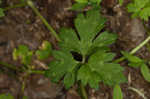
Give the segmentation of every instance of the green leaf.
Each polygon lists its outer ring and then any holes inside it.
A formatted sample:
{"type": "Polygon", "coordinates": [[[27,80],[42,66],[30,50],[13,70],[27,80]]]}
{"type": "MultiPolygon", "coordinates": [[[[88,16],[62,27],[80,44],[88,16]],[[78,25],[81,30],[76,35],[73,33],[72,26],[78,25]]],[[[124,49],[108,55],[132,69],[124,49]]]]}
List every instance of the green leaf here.
{"type": "Polygon", "coordinates": [[[124,77],[123,72],[122,74],[123,68],[118,64],[116,64],[111,62],[114,56],[115,55],[111,53],[107,53],[102,51],[99,51],[97,52],[91,56],[88,62],[88,64],[91,70],[96,72],[100,75],[103,82],[108,85],[112,86],[116,84],[120,84],[121,83],[126,82],[126,78],[124,77]]]}
{"type": "Polygon", "coordinates": [[[60,30],[59,37],[61,38],[62,42],[59,42],[59,47],[60,45],[61,49],[64,49],[70,51],[78,51],[78,46],[79,48],[78,44],[79,46],[79,40],[74,30],[73,29],[63,28],[60,30]]]}
{"type": "Polygon", "coordinates": [[[50,55],[52,50],[51,44],[47,41],[44,41],[42,44],[41,49],[36,51],[37,58],[41,60],[47,59],[50,55]]]}
{"type": "Polygon", "coordinates": [[[122,51],[121,53],[123,54],[123,55],[129,62],[134,63],[142,63],[143,61],[143,60],[136,56],[134,56],[130,54],[127,52],[122,51]]]}
{"type": "Polygon", "coordinates": [[[104,23],[106,22],[105,18],[104,18],[100,15],[99,10],[91,10],[87,12],[86,16],[82,15],[84,14],[79,14],[75,20],[75,26],[78,32],[80,38],[79,47],[80,52],[78,52],[84,55],[86,55],[90,50],[90,46],[91,48],[94,39],[99,31],[104,27],[104,23]]]}
{"type": "Polygon", "coordinates": [[[59,45],[61,48],[62,49],[70,51],[75,51],[85,56],[90,52],[96,48],[98,47],[102,47],[107,46],[111,44],[116,40],[117,36],[114,34],[113,34],[106,32],[103,33],[95,39],[96,35],[104,28],[104,25],[106,21],[106,19],[101,16],[99,12],[99,10],[89,10],[86,15],[82,14],[79,14],[75,20],[75,26],[78,33],[76,33],[73,29],[63,28],[60,31],[59,35],[62,40],[62,42],[59,42],[59,45]],[[79,34],[78,36],[76,35],[79,34]]]}
{"type": "Polygon", "coordinates": [[[75,20],[75,26],[81,39],[81,41],[92,41],[95,37],[98,32],[104,27],[104,23],[106,22],[105,18],[104,18],[100,15],[99,10],[91,10],[87,12],[86,16],[82,15],[84,14],[79,14],[75,20]]]}
{"type": "Polygon", "coordinates": [[[29,51],[28,47],[24,45],[19,45],[19,46],[16,50],[16,47],[13,52],[13,58],[14,60],[21,59],[21,63],[27,65],[29,65],[31,62],[32,57],[33,53],[32,51],[29,51]]]}
{"type": "Polygon", "coordinates": [[[134,13],[132,15],[133,18],[138,17],[139,17],[145,21],[148,21],[148,19],[150,16],[150,7],[149,9],[150,0],[133,0],[133,2],[127,5],[129,6],[127,6],[128,12],[134,13]]]}
{"type": "Polygon", "coordinates": [[[0,10],[0,18],[5,16],[4,11],[1,7],[0,10]]]}
{"type": "MultiPolygon", "coordinates": [[[[72,73],[78,66],[77,67],[78,62],[74,60],[71,54],[72,53],[61,51],[53,51],[53,55],[55,59],[55,60],[50,63],[49,65],[49,69],[46,73],[47,76],[50,77],[53,82],[57,82],[64,76],[68,74],[66,73],[72,73]]],[[[66,86],[68,89],[69,84],[68,86],[66,86]]]]}
{"type": "Polygon", "coordinates": [[[101,80],[100,75],[99,77],[98,73],[94,72],[92,72],[88,65],[89,64],[84,64],[86,65],[81,65],[83,66],[79,69],[77,77],[77,80],[80,80],[83,85],[86,86],[88,83],[92,89],[93,88],[98,89],[99,87],[99,83],[101,80]]]}
{"type": "Polygon", "coordinates": [[[72,86],[73,86],[75,82],[75,76],[76,78],[75,74],[76,76],[75,72],[71,72],[70,74],[70,72],[66,74],[64,78],[64,84],[66,88],[67,89],[68,89],[72,86]]]}
{"type": "Polygon", "coordinates": [[[141,72],[143,76],[146,81],[150,82],[150,71],[147,65],[145,64],[144,63],[141,67],[141,72]]]}
{"type": "Polygon", "coordinates": [[[116,41],[117,37],[117,35],[115,34],[110,33],[106,32],[104,32],[100,34],[100,36],[95,39],[93,43],[93,46],[98,46],[99,47],[106,46],[110,45],[116,41]]]}
{"type": "Polygon", "coordinates": [[[0,99],[14,99],[12,95],[10,94],[1,94],[0,97],[0,99]]]}
{"type": "Polygon", "coordinates": [[[50,62],[49,69],[46,73],[46,74],[52,81],[57,82],[62,79],[64,80],[65,87],[68,89],[69,88],[77,81],[81,81],[82,85],[86,86],[87,85],[88,85],[92,88],[98,89],[99,87],[99,82],[103,81],[105,85],[106,84],[111,86],[124,82],[126,82],[126,80],[122,72],[123,72],[123,68],[118,64],[112,63],[112,61],[115,56],[116,55],[107,51],[110,51],[108,47],[113,43],[114,43],[117,37],[115,34],[107,33],[109,32],[104,32],[99,35],[98,35],[100,31],[104,28],[104,25],[106,21],[106,19],[102,17],[97,9],[93,9],[84,14],[79,14],[75,20],[74,22],[77,33],[73,29],[67,28],[62,28],[60,31],[59,36],[61,39],[60,43],[59,41],[60,51],[53,51],[54,61],[50,62]],[[77,53],[82,56],[82,62],[78,60],[76,60],[76,55],[70,53],[72,53],[73,52],[77,53]]]}
{"type": "Polygon", "coordinates": [[[113,90],[113,99],[123,99],[123,97],[121,89],[119,85],[115,85],[114,89],[113,90]]]}

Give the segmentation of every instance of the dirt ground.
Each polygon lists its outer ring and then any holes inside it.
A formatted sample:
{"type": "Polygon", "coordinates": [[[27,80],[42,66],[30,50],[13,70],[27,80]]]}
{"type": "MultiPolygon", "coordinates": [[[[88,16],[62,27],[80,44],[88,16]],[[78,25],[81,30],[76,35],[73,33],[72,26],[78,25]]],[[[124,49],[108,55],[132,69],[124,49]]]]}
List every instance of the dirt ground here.
{"type": "MultiPolygon", "coordinates": [[[[22,65],[12,60],[12,50],[20,44],[24,44],[28,46],[32,50],[36,50],[43,40],[49,40],[52,44],[54,49],[58,49],[57,43],[54,38],[50,34],[50,33],[37,16],[32,12],[31,8],[27,7],[17,8],[10,10],[6,12],[6,16],[0,20],[0,60],[18,66],[22,65]]],[[[107,18],[106,28],[105,29],[111,32],[114,32],[118,34],[118,39],[116,44],[112,46],[112,50],[117,53],[118,57],[120,57],[120,51],[123,50],[129,51],[134,48],[139,44],[145,39],[147,35],[141,20],[139,19],[131,19],[129,14],[126,10],[126,6],[131,0],[124,0],[124,4],[120,7],[115,0],[103,0],[102,7],[102,12],[103,16],[107,18]]],[[[65,87],[61,84],[55,84],[51,83],[49,79],[41,75],[32,75],[28,77],[24,95],[28,96],[29,99],[80,99],[79,95],[78,95],[76,90],[76,86],[68,91],[63,88],[65,87]]],[[[57,32],[62,27],[73,27],[73,20],[78,12],[66,10],[71,7],[74,2],[71,0],[36,0],[36,5],[40,11],[43,16],[44,16],[57,32]]],[[[122,84],[121,86],[123,93],[124,99],[143,99],[138,94],[127,88],[130,86],[136,88],[143,92],[148,99],[150,99],[150,84],[144,80],[139,70],[134,68],[128,67],[126,61],[120,63],[125,69],[124,73],[128,79],[130,74],[130,82],[127,84],[122,84]]],[[[0,65],[0,93],[10,93],[18,99],[22,96],[20,92],[21,88],[20,74],[19,74],[0,65]]],[[[112,99],[112,88],[106,86],[101,83],[100,85],[100,89],[96,91],[92,89],[88,88],[89,99],[112,99]]],[[[150,53],[145,46],[144,48],[137,52],[137,55],[141,57],[148,60],[150,59],[150,53]]],[[[5,0],[4,7],[9,6],[7,5],[17,4],[18,0],[5,0]]]]}

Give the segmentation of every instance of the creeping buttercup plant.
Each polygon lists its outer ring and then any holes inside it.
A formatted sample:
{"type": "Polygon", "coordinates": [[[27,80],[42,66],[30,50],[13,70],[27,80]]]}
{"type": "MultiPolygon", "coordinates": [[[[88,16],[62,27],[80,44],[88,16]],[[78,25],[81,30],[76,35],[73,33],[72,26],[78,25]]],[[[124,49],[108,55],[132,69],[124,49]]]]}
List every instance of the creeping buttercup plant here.
{"type": "Polygon", "coordinates": [[[114,85],[122,83],[126,81],[126,80],[122,72],[123,72],[123,67],[122,67],[118,64],[112,62],[112,61],[115,56],[115,54],[110,52],[109,50],[109,46],[113,43],[114,43],[117,38],[116,34],[112,33],[108,33],[107,31],[103,32],[100,34],[98,34],[104,27],[106,20],[100,15],[99,10],[90,10],[85,15],[82,13],[78,15],[74,22],[76,30],[69,28],[61,28],[59,36],[61,39],[60,43],[59,41],[60,50],[53,50],[52,53],[55,59],[49,64],[49,69],[46,73],[46,74],[52,81],[57,82],[63,78],[63,80],[64,84],[67,89],[74,85],[76,82],[80,82],[84,86],[88,85],[92,88],[98,89],[99,87],[99,83],[102,82],[107,85],[114,86],[114,85]],[[73,53],[77,53],[81,55],[82,56],[82,60],[81,61],[76,59],[75,58],[73,53]]]}

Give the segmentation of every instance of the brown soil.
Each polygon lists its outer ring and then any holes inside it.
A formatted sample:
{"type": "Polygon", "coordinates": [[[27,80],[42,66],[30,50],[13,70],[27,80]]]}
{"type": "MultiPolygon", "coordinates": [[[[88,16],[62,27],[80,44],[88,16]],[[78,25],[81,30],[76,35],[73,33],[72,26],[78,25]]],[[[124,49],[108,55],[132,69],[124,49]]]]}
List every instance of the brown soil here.
{"type": "MultiPolygon", "coordinates": [[[[56,40],[51,35],[51,34],[43,24],[39,18],[32,11],[28,6],[23,8],[17,8],[10,10],[6,12],[6,16],[0,20],[0,60],[18,66],[22,65],[12,60],[12,50],[20,44],[24,44],[28,46],[32,50],[36,50],[43,40],[47,40],[51,42],[53,46],[56,50],[58,48],[56,40]]],[[[106,30],[117,33],[119,35],[118,40],[116,44],[112,46],[113,51],[120,55],[120,51],[123,50],[129,51],[134,48],[144,40],[146,36],[146,32],[144,28],[141,20],[137,19],[131,19],[129,12],[128,14],[125,7],[130,0],[125,0],[123,7],[118,7],[116,0],[103,0],[102,7],[102,13],[108,20],[106,26],[106,30]]],[[[28,77],[24,95],[28,96],[29,99],[81,99],[76,91],[76,86],[68,91],[64,90],[63,85],[59,84],[55,84],[51,83],[49,79],[41,75],[32,75],[28,77]]],[[[73,27],[73,20],[77,13],[73,11],[69,11],[66,9],[70,8],[73,3],[73,0],[36,0],[36,5],[43,16],[44,16],[57,32],[62,27],[73,27]]],[[[150,99],[150,84],[144,80],[139,70],[140,69],[135,69],[127,66],[126,62],[121,62],[125,69],[124,73],[128,79],[130,74],[131,80],[128,84],[122,84],[121,86],[123,93],[124,99],[143,99],[138,94],[128,89],[129,85],[142,91],[148,99],[150,99]]],[[[0,75],[0,93],[10,93],[17,98],[14,99],[21,99],[22,95],[20,92],[21,90],[21,80],[20,76],[23,74],[19,74],[0,65],[1,72],[0,75]]],[[[112,88],[104,85],[100,83],[100,89],[96,91],[92,89],[88,88],[89,99],[112,99],[112,88]]],[[[147,51],[146,46],[139,51],[138,50],[137,55],[145,59],[149,60],[150,56],[149,52],[147,51]]],[[[17,4],[18,0],[5,0],[4,6],[12,5],[13,4],[17,4]]]]}

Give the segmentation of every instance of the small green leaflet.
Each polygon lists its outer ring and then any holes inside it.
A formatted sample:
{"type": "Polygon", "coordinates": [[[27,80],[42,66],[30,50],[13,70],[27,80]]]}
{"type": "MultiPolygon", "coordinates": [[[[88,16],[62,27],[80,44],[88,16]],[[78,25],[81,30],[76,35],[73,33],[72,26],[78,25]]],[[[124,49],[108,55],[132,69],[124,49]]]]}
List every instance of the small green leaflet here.
{"type": "Polygon", "coordinates": [[[13,59],[16,60],[21,59],[21,63],[25,65],[29,65],[31,62],[32,57],[33,53],[32,51],[29,51],[28,47],[24,45],[19,45],[19,47],[14,49],[13,54],[13,59]]]}
{"type": "Polygon", "coordinates": [[[134,56],[130,54],[127,52],[122,51],[121,53],[122,53],[125,58],[129,61],[129,64],[128,65],[132,67],[140,67],[141,65],[142,63],[143,65],[144,61],[138,57],[136,56],[134,56]]]}
{"type": "Polygon", "coordinates": [[[143,64],[141,67],[141,72],[143,76],[146,81],[150,82],[150,71],[147,65],[143,64]]]}
{"type": "Polygon", "coordinates": [[[128,12],[134,13],[132,15],[133,18],[138,17],[139,17],[144,20],[147,21],[148,21],[148,19],[150,16],[150,0],[133,0],[133,2],[127,5],[129,6],[127,6],[128,12]]]}
{"type": "Polygon", "coordinates": [[[101,16],[99,12],[99,10],[89,10],[85,15],[82,13],[78,15],[74,22],[77,33],[73,29],[69,28],[62,28],[60,31],[59,36],[61,40],[59,43],[60,50],[54,50],[52,52],[53,57],[54,55],[54,59],[49,65],[49,69],[46,73],[46,76],[50,77],[51,81],[57,82],[63,78],[63,80],[64,84],[67,89],[74,85],[77,82],[81,82],[84,86],[88,85],[92,88],[98,89],[99,87],[99,83],[102,82],[107,85],[113,86],[121,83],[126,82],[126,80],[122,72],[123,68],[118,64],[114,63],[112,63],[113,57],[114,59],[115,54],[109,52],[109,46],[115,42],[117,38],[116,34],[105,31],[101,33],[97,37],[97,35],[104,27],[104,25],[106,21],[106,19],[101,16]],[[82,56],[82,61],[79,61],[74,58],[72,52],[76,52],[82,56]]]}
{"type": "Polygon", "coordinates": [[[37,50],[36,53],[38,59],[41,60],[47,59],[50,55],[52,50],[51,44],[47,41],[43,41],[42,45],[40,49],[41,50],[37,50]]]}
{"type": "Polygon", "coordinates": [[[113,99],[123,99],[123,95],[121,89],[119,85],[115,85],[114,89],[113,90],[113,99]]]}
{"type": "Polygon", "coordinates": [[[0,94],[0,99],[14,99],[12,95],[10,94],[0,94]]]}

